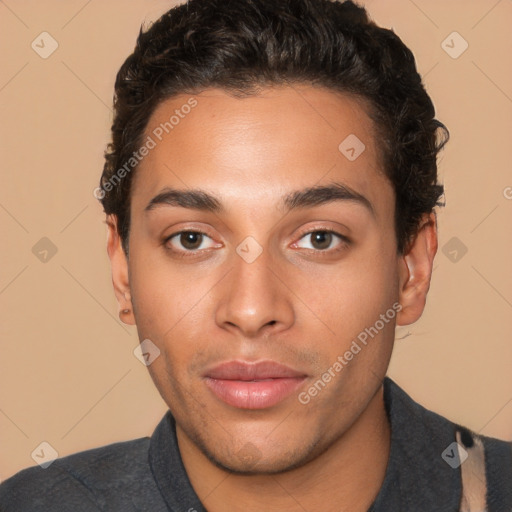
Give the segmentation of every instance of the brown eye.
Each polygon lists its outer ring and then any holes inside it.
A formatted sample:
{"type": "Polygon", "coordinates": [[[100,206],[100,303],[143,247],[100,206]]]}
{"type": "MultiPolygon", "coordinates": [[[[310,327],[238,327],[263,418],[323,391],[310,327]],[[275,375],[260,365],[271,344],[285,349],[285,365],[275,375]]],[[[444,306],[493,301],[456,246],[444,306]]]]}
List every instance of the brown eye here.
{"type": "Polygon", "coordinates": [[[344,236],[332,231],[326,230],[316,230],[308,233],[304,234],[296,245],[301,248],[326,252],[331,250],[335,250],[348,242],[344,236]]]}
{"type": "Polygon", "coordinates": [[[190,250],[194,250],[198,248],[201,244],[203,240],[203,234],[196,232],[182,232],[180,235],[179,241],[184,248],[190,250]]]}
{"type": "Polygon", "coordinates": [[[328,249],[332,242],[333,237],[332,233],[328,232],[318,231],[311,234],[311,243],[314,248],[318,250],[323,250],[328,249]]]}
{"type": "Polygon", "coordinates": [[[166,238],[165,243],[166,247],[173,252],[178,253],[194,253],[215,247],[213,240],[205,233],[197,231],[180,231],[166,238]]]}

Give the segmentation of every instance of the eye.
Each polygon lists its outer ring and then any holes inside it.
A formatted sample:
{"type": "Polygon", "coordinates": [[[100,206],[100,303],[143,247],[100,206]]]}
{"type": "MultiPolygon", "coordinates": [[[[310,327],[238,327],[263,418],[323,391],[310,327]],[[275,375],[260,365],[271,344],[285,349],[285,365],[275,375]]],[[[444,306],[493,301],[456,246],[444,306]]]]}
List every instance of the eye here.
{"type": "Polygon", "coordinates": [[[210,248],[215,246],[215,244],[211,238],[205,233],[196,231],[182,231],[172,235],[165,240],[166,245],[171,247],[169,249],[179,252],[191,252],[210,248]]]}
{"type": "Polygon", "coordinates": [[[302,248],[320,251],[326,251],[332,249],[340,248],[339,245],[344,246],[348,245],[348,239],[340,234],[330,230],[316,230],[305,234],[301,238],[295,245],[302,248]]]}

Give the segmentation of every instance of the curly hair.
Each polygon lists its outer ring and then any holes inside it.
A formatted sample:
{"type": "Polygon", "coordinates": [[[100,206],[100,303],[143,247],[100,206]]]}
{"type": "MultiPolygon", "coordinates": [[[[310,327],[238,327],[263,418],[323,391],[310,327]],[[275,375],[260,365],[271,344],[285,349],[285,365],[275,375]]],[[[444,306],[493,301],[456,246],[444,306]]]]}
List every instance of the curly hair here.
{"type": "Polygon", "coordinates": [[[120,67],[115,84],[112,141],[107,147],[98,196],[106,214],[115,214],[124,251],[128,255],[131,185],[136,167],[134,162],[132,173],[126,166],[143,143],[143,135],[152,113],[162,101],[182,93],[194,94],[211,87],[220,88],[237,97],[257,94],[265,86],[278,85],[309,84],[352,95],[365,100],[374,124],[384,172],[395,190],[395,226],[398,252],[403,253],[418,230],[422,215],[433,211],[443,193],[443,186],[437,183],[437,155],[449,138],[449,131],[435,116],[435,109],[418,73],[413,54],[393,31],[379,27],[370,19],[365,9],[351,1],[313,0],[191,0],[171,9],[146,29],[141,27],[134,51],[120,67]]]}

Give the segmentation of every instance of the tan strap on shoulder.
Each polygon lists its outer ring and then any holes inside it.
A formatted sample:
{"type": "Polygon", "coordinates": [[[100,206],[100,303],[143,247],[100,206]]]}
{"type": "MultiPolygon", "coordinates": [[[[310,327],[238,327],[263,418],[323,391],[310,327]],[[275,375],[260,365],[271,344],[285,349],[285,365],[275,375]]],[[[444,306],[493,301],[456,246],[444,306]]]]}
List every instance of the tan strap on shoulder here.
{"type": "Polygon", "coordinates": [[[459,460],[463,461],[460,467],[461,471],[462,491],[460,508],[460,512],[487,512],[486,502],[487,486],[485,467],[485,450],[481,439],[477,436],[472,434],[473,446],[467,448],[462,441],[460,431],[456,431],[456,439],[458,446],[459,456],[459,460]]]}

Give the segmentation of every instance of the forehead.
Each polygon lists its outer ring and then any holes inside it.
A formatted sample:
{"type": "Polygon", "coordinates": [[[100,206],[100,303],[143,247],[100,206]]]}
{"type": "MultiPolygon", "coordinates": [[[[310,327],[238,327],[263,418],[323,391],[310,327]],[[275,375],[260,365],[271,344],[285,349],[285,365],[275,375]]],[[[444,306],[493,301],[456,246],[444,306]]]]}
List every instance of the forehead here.
{"type": "Polygon", "coordinates": [[[218,89],[210,89],[194,95],[181,94],[161,102],[150,118],[145,131],[144,140],[152,140],[152,148],[138,166],[132,188],[133,208],[143,209],[147,201],[167,185],[176,188],[199,188],[211,191],[227,202],[267,200],[272,194],[298,188],[332,182],[342,182],[376,202],[393,199],[392,189],[381,168],[373,122],[367,114],[365,102],[353,97],[321,88],[299,85],[269,88],[256,95],[240,98],[218,89]],[[383,188],[387,187],[387,194],[382,194],[383,188]]]}

